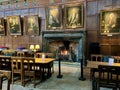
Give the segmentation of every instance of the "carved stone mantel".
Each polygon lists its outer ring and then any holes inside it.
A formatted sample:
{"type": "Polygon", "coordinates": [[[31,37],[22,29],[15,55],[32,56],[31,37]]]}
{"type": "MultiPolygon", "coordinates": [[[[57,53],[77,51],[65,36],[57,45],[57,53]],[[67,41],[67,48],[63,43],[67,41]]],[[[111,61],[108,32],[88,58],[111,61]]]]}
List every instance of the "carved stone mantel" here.
{"type": "Polygon", "coordinates": [[[73,31],[68,30],[64,31],[43,31],[42,33],[43,43],[44,41],[43,45],[44,43],[43,47],[43,51],[45,52],[47,52],[48,49],[48,48],[47,49],[47,50],[45,50],[46,48],[45,47],[50,47],[48,46],[46,46],[50,44],[45,45],[47,44],[46,43],[45,41],[47,41],[49,43],[57,40],[69,40],[70,41],[78,43],[77,44],[77,59],[78,61],[82,59],[85,61],[85,49],[86,35],[86,31],[85,30],[81,31],[82,30],[78,31],[79,30],[75,31],[76,30],[73,31]]]}

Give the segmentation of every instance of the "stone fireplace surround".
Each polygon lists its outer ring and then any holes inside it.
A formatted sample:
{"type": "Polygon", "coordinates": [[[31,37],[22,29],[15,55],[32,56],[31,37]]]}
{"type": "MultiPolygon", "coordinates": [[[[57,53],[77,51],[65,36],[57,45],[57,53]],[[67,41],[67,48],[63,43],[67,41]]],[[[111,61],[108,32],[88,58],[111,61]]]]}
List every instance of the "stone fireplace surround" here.
{"type": "MultiPolygon", "coordinates": [[[[60,47],[64,47],[68,49],[69,52],[71,47],[72,47],[72,48],[76,58],[75,59],[74,61],[78,61],[82,59],[85,61],[85,39],[86,35],[85,30],[83,32],[82,30],[78,31],[79,30],[75,31],[68,30],[64,31],[43,31],[42,34],[42,42],[44,42],[43,49],[44,52],[49,52],[47,51],[52,52],[58,51],[56,50],[60,48],[60,47]]],[[[68,59],[70,59],[69,56],[68,59]]]]}

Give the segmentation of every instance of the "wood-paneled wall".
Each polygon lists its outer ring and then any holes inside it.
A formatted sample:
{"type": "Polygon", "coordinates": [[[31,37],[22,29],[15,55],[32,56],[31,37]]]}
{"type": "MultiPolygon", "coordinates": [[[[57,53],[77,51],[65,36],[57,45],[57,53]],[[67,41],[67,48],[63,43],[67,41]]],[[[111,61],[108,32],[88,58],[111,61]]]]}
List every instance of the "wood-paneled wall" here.
{"type": "Polygon", "coordinates": [[[24,9],[20,7],[17,11],[15,8],[12,10],[5,10],[7,11],[2,10],[0,11],[0,15],[1,17],[5,17],[9,15],[21,15],[22,17],[26,15],[35,14],[37,14],[40,18],[41,16],[41,34],[38,36],[30,36],[26,35],[18,36],[17,37],[8,35],[0,37],[0,46],[7,46],[11,48],[15,49],[19,46],[23,46],[27,48],[29,48],[29,45],[32,44],[38,44],[43,45],[41,44],[45,42],[42,42],[42,31],[46,30],[45,26],[46,22],[45,24],[46,19],[45,14],[45,7],[52,4],[51,3],[51,1],[55,2],[51,5],[59,5],[60,4],[64,6],[65,4],[83,3],[84,5],[85,13],[84,18],[85,16],[85,28],[87,33],[86,36],[86,55],[88,59],[89,53],[89,47],[90,43],[95,42],[101,43],[100,44],[100,53],[106,55],[120,55],[120,36],[118,35],[108,36],[104,35],[100,35],[100,10],[109,9],[111,9],[120,8],[120,0],[39,0],[38,5],[36,8],[37,9],[32,8],[28,8],[24,9]]]}

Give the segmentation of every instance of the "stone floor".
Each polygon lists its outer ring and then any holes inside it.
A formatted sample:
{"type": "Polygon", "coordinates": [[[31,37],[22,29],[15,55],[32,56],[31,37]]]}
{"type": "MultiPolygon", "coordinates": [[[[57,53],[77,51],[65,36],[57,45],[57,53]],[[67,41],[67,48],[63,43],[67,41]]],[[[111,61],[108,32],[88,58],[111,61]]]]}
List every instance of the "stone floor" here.
{"type": "MultiPolygon", "coordinates": [[[[14,83],[13,86],[11,83],[11,90],[91,90],[91,81],[89,79],[89,74],[88,70],[84,70],[85,74],[84,72],[84,75],[86,79],[85,81],[82,81],[78,79],[80,76],[80,65],[79,63],[63,62],[61,64],[61,72],[63,76],[63,78],[59,79],[61,78],[57,78],[58,72],[58,63],[56,60],[54,63],[54,74],[48,79],[36,86],[36,88],[33,88],[33,84],[29,84],[24,87],[22,86],[18,83],[14,83]]],[[[2,90],[6,90],[6,81],[4,81],[3,88],[2,90]]],[[[102,88],[100,89],[103,90],[110,90],[112,89],[102,88]]]]}

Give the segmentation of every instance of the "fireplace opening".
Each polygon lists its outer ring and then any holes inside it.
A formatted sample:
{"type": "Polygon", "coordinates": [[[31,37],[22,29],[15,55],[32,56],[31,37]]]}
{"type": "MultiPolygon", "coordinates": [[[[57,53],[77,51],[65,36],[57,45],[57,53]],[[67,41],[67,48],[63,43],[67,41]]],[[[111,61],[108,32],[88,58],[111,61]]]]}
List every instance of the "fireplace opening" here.
{"type": "Polygon", "coordinates": [[[69,51],[69,46],[70,48],[69,44],[70,46],[70,41],[63,41],[63,46],[64,44],[65,49],[69,51]]]}
{"type": "Polygon", "coordinates": [[[59,46],[60,54],[60,56],[63,60],[68,61],[74,61],[75,62],[76,61],[76,57],[75,52],[71,46],[70,45],[71,42],[69,41],[63,41],[62,40],[63,44],[60,48],[59,46]]]}

